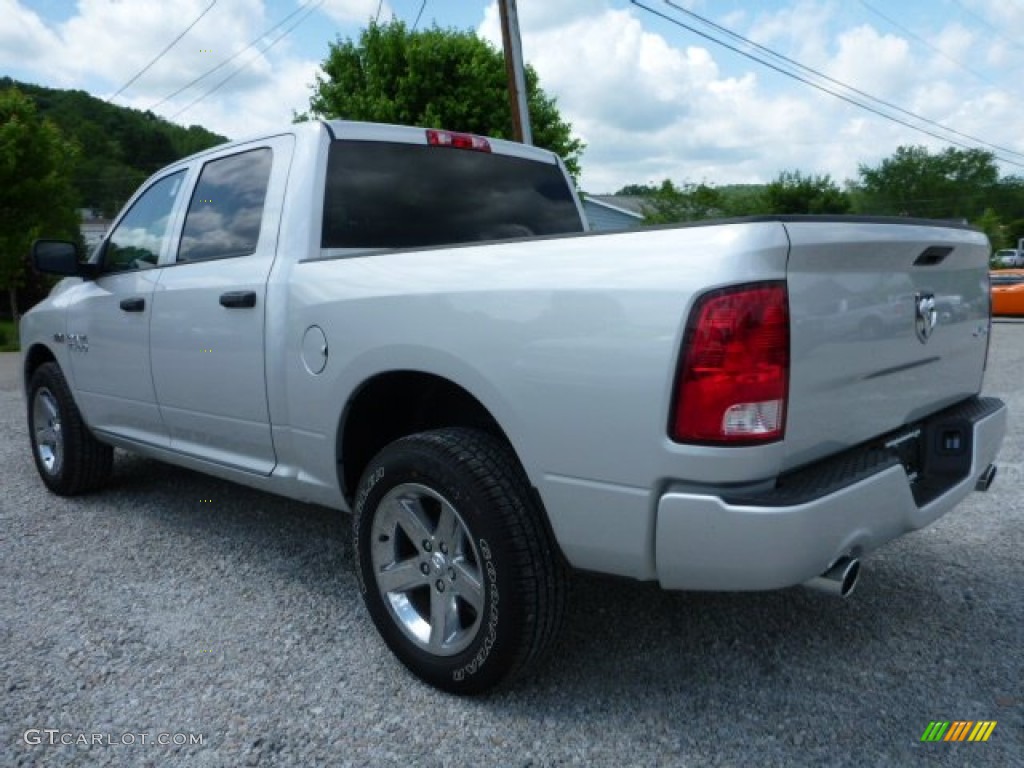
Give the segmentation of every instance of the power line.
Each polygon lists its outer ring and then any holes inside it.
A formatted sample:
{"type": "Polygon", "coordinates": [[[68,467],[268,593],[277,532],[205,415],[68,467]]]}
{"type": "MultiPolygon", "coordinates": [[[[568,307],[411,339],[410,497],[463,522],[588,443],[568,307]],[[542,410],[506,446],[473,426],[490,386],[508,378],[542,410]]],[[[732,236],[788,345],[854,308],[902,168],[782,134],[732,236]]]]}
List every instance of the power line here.
{"type": "MultiPolygon", "coordinates": [[[[750,53],[644,4],[638,0],[629,0],[632,4],[675,25],[688,30],[701,37],[758,63],[781,74],[878,116],[929,136],[943,142],[955,145],[965,149],[976,149],[977,147],[954,140],[877,109],[856,99],[808,79],[796,73],[750,53]]],[[[799,64],[714,23],[666,0],[666,3],[675,9],[695,17],[703,23],[725,32],[752,47],[762,49],[779,59],[790,62],[822,79],[828,80],[852,92],[859,91],[812,69],[799,64]]],[[[998,159],[1008,164],[1024,168],[1024,163],[997,156],[998,159]]],[[[899,109],[917,120],[927,123],[935,122],[912,113],[899,109]]],[[[949,133],[958,133],[943,126],[938,126],[949,133]]],[[[1012,154],[1022,155],[1020,153],[1010,150],[1012,154]]],[[[869,96],[873,101],[882,102],[869,96]]]]}
{"type": "Polygon", "coordinates": [[[262,32],[247,45],[229,57],[154,104],[147,109],[152,111],[161,106],[183,92],[229,64],[255,46],[270,34],[310,6],[300,6],[271,27],[262,32]]]}
{"type": "MultiPolygon", "coordinates": [[[[665,0],[667,5],[732,38],[765,53],[775,59],[805,72],[812,76],[820,79],[863,97],[875,103],[946,132],[1002,152],[1024,157],[1024,153],[986,141],[980,138],[959,131],[925,117],[831,77],[818,70],[805,65],[741,35],[700,15],[679,6],[670,0],[665,0]]],[[[825,89],[829,93],[838,97],[838,95],[829,90],[825,89]]],[[[763,64],[758,58],[747,56],[763,64]]],[[[948,140],[929,133],[932,137],[948,140]]],[[[802,80],[806,84],[817,86],[802,80]]],[[[789,75],[800,79],[797,75],[789,75]]]]}
{"type": "Polygon", "coordinates": [[[411,31],[415,31],[416,28],[419,22],[424,9],[427,3],[427,0],[422,0],[420,8],[413,25],[411,31]]]}
{"type": "Polygon", "coordinates": [[[178,42],[215,6],[217,0],[212,0],[209,6],[182,32],[176,37],[153,59],[110,97],[106,101],[109,103],[135,82],[158,61],[178,42]]]}
{"type": "Polygon", "coordinates": [[[991,24],[981,16],[962,4],[959,0],[952,0],[962,11],[975,19],[993,34],[1013,46],[1020,50],[1024,49],[1020,44],[1003,34],[998,28],[991,24]]]}
{"type": "Polygon", "coordinates": [[[317,0],[304,6],[305,12],[296,22],[282,32],[277,38],[272,41],[255,56],[242,64],[229,75],[203,94],[195,99],[183,108],[174,113],[168,120],[172,120],[207,98],[236,76],[257,58],[266,53],[298,26],[315,10],[325,2],[325,0],[317,0]]]}
{"type": "Polygon", "coordinates": [[[939,48],[888,16],[864,0],[859,0],[860,4],[866,9],[923,46],[944,58],[979,79],[997,88],[1000,87],[995,82],[963,63],[947,54],[939,48]]]}

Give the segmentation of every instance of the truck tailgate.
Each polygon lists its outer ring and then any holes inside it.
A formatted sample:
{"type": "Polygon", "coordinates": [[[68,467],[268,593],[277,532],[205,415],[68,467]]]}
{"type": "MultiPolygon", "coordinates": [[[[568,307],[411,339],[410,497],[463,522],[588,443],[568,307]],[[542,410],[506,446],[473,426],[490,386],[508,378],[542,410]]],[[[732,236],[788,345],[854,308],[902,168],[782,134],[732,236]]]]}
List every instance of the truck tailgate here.
{"type": "Polygon", "coordinates": [[[914,221],[886,220],[784,220],[791,246],[787,269],[791,322],[791,372],[784,469],[795,467],[887,433],[980,391],[989,334],[988,241],[982,233],[969,229],[914,221]]]}

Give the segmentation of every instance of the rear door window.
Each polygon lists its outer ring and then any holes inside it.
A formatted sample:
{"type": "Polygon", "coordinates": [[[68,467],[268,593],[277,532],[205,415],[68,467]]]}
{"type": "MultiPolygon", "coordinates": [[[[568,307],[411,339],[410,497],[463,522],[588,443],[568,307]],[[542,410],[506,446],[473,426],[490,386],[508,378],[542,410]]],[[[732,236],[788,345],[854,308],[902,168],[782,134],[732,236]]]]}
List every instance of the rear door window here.
{"type": "Polygon", "coordinates": [[[255,252],[258,244],[264,206],[272,165],[272,149],[260,148],[210,161],[203,168],[189,205],[176,261],[181,262],[243,256],[255,252]]]}
{"type": "Polygon", "coordinates": [[[407,248],[578,232],[584,228],[568,183],[558,165],[491,153],[425,145],[340,140],[332,143],[329,154],[322,235],[322,248],[407,248]]]}

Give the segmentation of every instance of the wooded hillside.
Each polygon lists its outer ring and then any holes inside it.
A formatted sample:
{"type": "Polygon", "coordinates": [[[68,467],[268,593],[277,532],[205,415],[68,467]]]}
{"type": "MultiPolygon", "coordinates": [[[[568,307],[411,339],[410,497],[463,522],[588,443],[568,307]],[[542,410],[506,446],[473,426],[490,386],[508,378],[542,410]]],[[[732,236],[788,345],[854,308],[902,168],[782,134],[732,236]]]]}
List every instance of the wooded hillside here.
{"type": "Polygon", "coordinates": [[[226,141],[223,137],[194,124],[186,129],[148,112],[112,105],[83,91],[54,89],[20,82],[0,77],[0,91],[15,87],[35,102],[40,116],[52,120],[60,129],[63,136],[76,142],[80,150],[72,178],[80,207],[94,208],[108,217],[115,213],[144,179],[160,168],[182,157],[226,141]]]}

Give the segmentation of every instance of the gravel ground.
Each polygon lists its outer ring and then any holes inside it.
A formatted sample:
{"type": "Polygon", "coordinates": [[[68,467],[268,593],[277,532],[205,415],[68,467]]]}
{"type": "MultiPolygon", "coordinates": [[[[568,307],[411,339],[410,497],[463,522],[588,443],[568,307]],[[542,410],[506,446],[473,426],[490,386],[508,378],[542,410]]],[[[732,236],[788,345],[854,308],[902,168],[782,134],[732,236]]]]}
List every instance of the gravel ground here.
{"type": "Polygon", "coordinates": [[[0,648],[0,766],[71,765],[313,766],[782,765],[875,766],[933,765],[1024,766],[1024,504],[1022,500],[1024,323],[1000,322],[995,328],[986,389],[1010,402],[1013,416],[993,491],[976,495],[931,528],[896,541],[867,559],[856,595],[846,602],[798,588],[763,594],[664,593],[651,585],[577,576],[567,625],[552,659],[533,676],[486,698],[460,699],[438,693],[409,676],[379,641],[356,593],[347,517],[119,453],[112,488],[98,495],[66,501],[45,492],[31,462],[14,355],[0,356],[0,648]],[[998,724],[987,743],[921,744],[920,737],[931,720],[996,720],[998,724]],[[55,729],[54,741],[98,733],[104,744],[78,745],[25,744],[28,729],[55,729]],[[155,746],[159,734],[200,736],[203,744],[155,746]]]}

